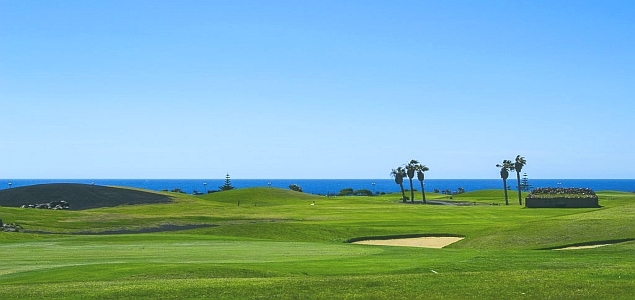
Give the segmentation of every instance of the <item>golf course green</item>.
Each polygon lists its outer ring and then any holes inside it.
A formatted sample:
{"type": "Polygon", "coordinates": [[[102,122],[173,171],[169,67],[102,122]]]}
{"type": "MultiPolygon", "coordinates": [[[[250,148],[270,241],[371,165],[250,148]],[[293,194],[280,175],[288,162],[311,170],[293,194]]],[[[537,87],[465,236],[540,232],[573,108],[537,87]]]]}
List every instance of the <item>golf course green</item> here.
{"type": "Polygon", "coordinates": [[[506,207],[502,189],[469,192],[452,196],[430,193],[426,195],[429,201],[448,205],[402,203],[400,195],[326,197],[274,188],[246,188],[196,196],[177,193],[146,191],[121,187],[95,190],[77,186],[76,199],[69,200],[71,210],[28,209],[18,207],[22,200],[0,194],[0,199],[13,199],[10,206],[0,201],[0,219],[5,223],[20,224],[21,232],[0,232],[0,297],[4,299],[632,299],[635,283],[635,193],[598,191],[600,208],[528,208],[512,203],[506,207]],[[442,248],[433,248],[367,245],[351,243],[361,240],[437,236],[463,238],[442,248]],[[80,206],[85,197],[98,197],[101,207],[80,206]],[[553,249],[604,244],[600,247],[558,251],[553,249]],[[129,196],[135,199],[134,203],[119,205],[129,196]],[[117,206],[104,203],[112,198],[117,206]]]}

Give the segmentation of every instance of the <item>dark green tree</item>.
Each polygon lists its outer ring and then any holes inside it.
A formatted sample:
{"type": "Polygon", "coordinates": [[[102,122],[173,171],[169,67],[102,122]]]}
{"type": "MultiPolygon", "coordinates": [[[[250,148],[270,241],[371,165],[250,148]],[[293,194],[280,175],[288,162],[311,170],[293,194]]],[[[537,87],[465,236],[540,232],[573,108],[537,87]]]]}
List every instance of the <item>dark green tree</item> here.
{"type": "Polygon", "coordinates": [[[402,197],[402,201],[405,203],[407,198],[405,195],[405,191],[403,185],[403,180],[407,175],[405,170],[402,166],[392,170],[390,174],[394,179],[395,183],[399,185],[401,190],[402,197]]]}
{"type": "Polygon", "coordinates": [[[503,160],[502,164],[498,164],[495,166],[500,168],[500,175],[503,181],[504,192],[505,200],[506,205],[509,205],[508,198],[508,190],[506,180],[507,180],[509,175],[509,171],[515,170],[514,169],[514,164],[510,161],[512,160],[503,160]]]}
{"type": "Polygon", "coordinates": [[[297,192],[303,192],[302,188],[299,185],[295,184],[291,184],[290,186],[289,184],[289,189],[290,189],[297,192]]]}
{"type": "Polygon", "coordinates": [[[353,191],[353,195],[360,196],[371,196],[373,195],[372,191],[371,191],[367,189],[361,189],[353,191]]]}
{"type": "Polygon", "coordinates": [[[232,186],[230,176],[227,172],[225,179],[225,181],[224,185],[218,187],[222,191],[226,191],[235,189],[236,188],[232,186]]]}
{"type": "Polygon", "coordinates": [[[428,171],[429,169],[428,167],[424,165],[418,164],[416,168],[417,173],[417,177],[420,182],[422,195],[423,204],[427,204],[426,199],[424,187],[424,181],[425,177],[424,172],[428,171]]]}
{"type": "Polygon", "coordinates": [[[405,165],[406,173],[409,180],[410,188],[410,196],[411,202],[414,202],[414,196],[413,179],[419,163],[417,160],[412,160],[407,164],[405,165]]]}
{"type": "Polygon", "coordinates": [[[354,194],[354,192],[353,188],[344,188],[346,189],[341,189],[338,195],[339,196],[350,196],[354,194]]]}
{"type": "Polygon", "coordinates": [[[529,182],[528,176],[527,173],[524,173],[522,178],[521,181],[521,190],[525,192],[529,192],[532,186],[531,185],[529,182]]]}
{"type": "Polygon", "coordinates": [[[522,205],[521,184],[520,174],[522,170],[523,166],[525,166],[526,162],[525,158],[519,155],[515,158],[514,167],[515,172],[516,170],[517,178],[517,183],[518,195],[519,205],[522,205]]]}

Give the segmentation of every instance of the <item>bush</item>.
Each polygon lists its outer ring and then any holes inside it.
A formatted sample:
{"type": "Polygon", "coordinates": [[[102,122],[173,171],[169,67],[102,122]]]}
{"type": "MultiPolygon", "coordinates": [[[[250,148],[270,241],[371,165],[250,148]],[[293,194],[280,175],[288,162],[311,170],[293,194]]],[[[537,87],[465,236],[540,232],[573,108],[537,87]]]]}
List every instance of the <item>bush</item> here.
{"type": "Polygon", "coordinates": [[[354,190],[351,188],[346,188],[341,190],[340,191],[338,195],[339,196],[350,196],[354,194],[354,190]]]}
{"type": "Polygon", "coordinates": [[[594,191],[588,188],[535,188],[527,197],[528,199],[545,198],[598,198],[594,191]]]}
{"type": "Polygon", "coordinates": [[[372,191],[371,191],[367,189],[359,189],[354,191],[353,194],[359,196],[373,196],[372,191]]]}
{"type": "MultiPolygon", "coordinates": [[[[354,190],[351,188],[346,188],[341,190],[340,191],[338,195],[339,196],[373,196],[373,194],[371,190],[365,189],[354,190]]],[[[379,192],[376,193],[379,194],[379,192]]]]}
{"type": "Polygon", "coordinates": [[[297,192],[303,192],[302,188],[299,185],[295,184],[291,184],[290,186],[289,184],[289,189],[290,189],[297,192]]]}

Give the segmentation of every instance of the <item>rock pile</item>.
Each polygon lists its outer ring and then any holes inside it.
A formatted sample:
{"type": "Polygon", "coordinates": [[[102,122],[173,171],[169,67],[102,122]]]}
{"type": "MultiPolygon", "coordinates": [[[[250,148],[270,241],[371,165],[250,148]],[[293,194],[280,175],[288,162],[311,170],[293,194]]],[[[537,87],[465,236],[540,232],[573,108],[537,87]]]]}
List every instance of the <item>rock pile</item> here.
{"type": "Polygon", "coordinates": [[[70,204],[63,200],[61,201],[53,201],[48,203],[36,204],[30,204],[22,205],[21,208],[27,208],[46,209],[57,210],[70,209],[70,204]]]}
{"type": "Polygon", "coordinates": [[[8,224],[4,224],[3,225],[2,220],[0,220],[0,231],[11,232],[17,232],[23,229],[22,228],[20,225],[14,223],[8,224]]]}

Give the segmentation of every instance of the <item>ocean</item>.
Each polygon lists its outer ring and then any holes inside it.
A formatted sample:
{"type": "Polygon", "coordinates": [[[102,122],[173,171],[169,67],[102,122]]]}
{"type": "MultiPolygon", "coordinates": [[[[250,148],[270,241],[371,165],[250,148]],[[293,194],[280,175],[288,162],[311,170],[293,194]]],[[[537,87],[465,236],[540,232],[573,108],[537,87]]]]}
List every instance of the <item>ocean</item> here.
{"type": "MultiPolygon", "coordinates": [[[[180,189],[189,194],[196,192],[204,193],[213,190],[218,190],[224,183],[224,179],[151,179],[147,180],[141,179],[18,179],[14,180],[0,179],[0,189],[13,188],[37,184],[58,183],[72,183],[93,184],[105,186],[119,186],[139,188],[158,191],[165,190],[180,189]]],[[[342,189],[348,188],[369,190],[373,192],[400,192],[399,186],[390,179],[300,179],[296,180],[290,179],[232,179],[231,183],[235,188],[262,187],[288,188],[292,184],[297,184],[307,193],[323,195],[336,194],[342,189]]],[[[547,187],[583,187],[590,188],[596,191],[609,190],[629,192],[635,192],[635,179],[529,179],[530,188],[547,187]]],[[[487,189],[502,189],[502,179],[425,179],[425,191],[431,192],[435,189],[455,191],[462,187],[465,191],[471,191],[487,189]]],[[[515,177],[511,176],[507,182],[510,189],[515,190],[517,185],[515,177]]],[[[420,190],[420,183],[414,178],[413,185],[416,190],[420,190]]],[[[404,182],[404,188],[409,189],[409,183],[407,178],[404,182]]]]}

